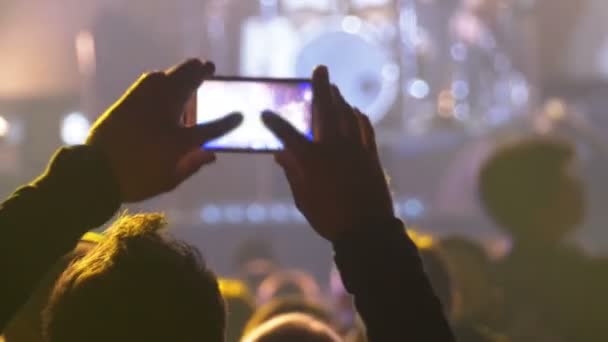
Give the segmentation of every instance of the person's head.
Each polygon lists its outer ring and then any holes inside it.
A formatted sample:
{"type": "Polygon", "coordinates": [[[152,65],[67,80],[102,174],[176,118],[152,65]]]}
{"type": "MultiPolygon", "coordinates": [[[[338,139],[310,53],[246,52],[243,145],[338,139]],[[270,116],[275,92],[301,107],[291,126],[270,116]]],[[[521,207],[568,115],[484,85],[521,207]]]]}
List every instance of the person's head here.
{"type": "Polygon", "coordinates": [[[5,338],[6,342],[44,342],[42,328],[42,313],[48,301],[48,299],[56,281],[69,264],[73,261],[83,257],[89,251],[99,242],[103,240],[99,234],[87,233],[78,244],[75,249],[68,253],[56,262],[40,282],[25,304],[21,308],[4,329],[5,338]]]}
{"type": "Polygon", "coordinates": [[[238,272],[239,278],[244,280],[250,288],[255,289],[259,286],[262,281],[271,274],[277,270],[277,262],[274,250],[270,239],[259,237],[247,239],[239,245],[237,247],[233,260],[233,265],[238,272]]]}
{"type": "Polygon", "coordinates": [[[275,272],[264,279],[258,287],[256,295],[259,303],[266,303],[274,298],[298,296],[303,297],[309,300],[317,300],[320,296],[320,288],[314,277],[307,272],[295,269],[288,269],[275,272]]]}
{"type": "Polygon", "coordinates": [[[243,342],[282,342],[286,341],[295,342],[339,342],[343,340],[326,324],[308,315],[297,313],[292,313],[278,316],[264,323],[245,336],[243,342]]]}
{"type": "Polygon", "coordinates": [[[245,283],[239,280],[234,279],[220,278],[219,283],[221,292],[226,304],[227,317],[226,336],[226,342],[239,342],[245,328],[245,327],[255,311],[255,301],[245,283]]]}
{"type": "Polygon", "coordinates": [[[291,297],[284,297],[276,298],[258,308],[245,327],[244,334],[247,335],[268,321],[276,317],[292,313],[299,313],[312,317],[316,320],[328,325],[332,325],[332,318],[329,310],[319,303],[297,296],[293,296],[291,297]]]}
{"type": "Polygon", "coordinates": [[[107,232],[107,237],[84,257],[71,264],[59,278],[52,293],[45,315],[45,333],[48,342],[105,342],[109,341],[118,342],[145,341],[149,342],[184,341],[223,341],[225,321],[224,305],[215,276],[205,265],[196,250],[161,233],[166,224],[164,216],[160,214],[142,214],[120,217],[107,232]]]}
{"type": "Polygon", "coordinates": [[[487,212],[497,224],[510,233],[515,240],[553,243],[561,239],[581,223],[583,216],[583,187],[580,179],[573,174],[575,152],[570,144],[549,138],[529,138],[500,148],[485,162],[481,170],[479,181],[480,199],[487,212]]]}

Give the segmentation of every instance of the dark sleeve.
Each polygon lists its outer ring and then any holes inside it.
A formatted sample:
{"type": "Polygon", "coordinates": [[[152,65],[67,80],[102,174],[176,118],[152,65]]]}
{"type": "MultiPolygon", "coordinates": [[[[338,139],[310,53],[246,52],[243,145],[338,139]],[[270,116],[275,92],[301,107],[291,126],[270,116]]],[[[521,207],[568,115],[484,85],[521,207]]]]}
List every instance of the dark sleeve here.
{"type": "Polygon", "coordinates": [[[416,246],[405,233],[402,222],[396,219],[378,225],[355,230],[334,243],[335,260],[346,289],[355,297],[355,305],[366,326],[369,342],[410,341],[455,341],[451,330],[442,310],[442,306],[433,291],[424,271],[416,246]]]}
{"type": "Polygon", "coordinates": [[[60,149],[52,159],[45,173],[30,184],[19,189],[0,205],[0,333],[14,314],[27,299],[39,281],[56,260],[73,248],[82,234],[91,229],[100,226],[113,216],[120,204],[119,190],[111,171],[101,152],[87,146],[60,149]]]}

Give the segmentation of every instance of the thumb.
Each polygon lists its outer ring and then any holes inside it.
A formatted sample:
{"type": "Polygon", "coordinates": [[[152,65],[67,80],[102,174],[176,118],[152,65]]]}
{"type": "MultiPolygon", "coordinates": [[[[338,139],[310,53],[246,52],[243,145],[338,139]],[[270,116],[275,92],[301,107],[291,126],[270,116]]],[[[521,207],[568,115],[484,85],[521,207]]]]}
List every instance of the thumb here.
{"type": "Polygon", "coordinates": [[[193,127],[183,128],[186,133],[182,135],[185,137],[188,146],[200,146],[208,142],[224,135],[240,125],[244,117],[239,113],[232,113],[220,119],[207,123],[194,126],[193,127]]]}
{"type": "Polygon", "coordinates": [[[202,150],[198,147],[196,147],[187,153],[178,161],[175,172],[175,183],[178,184],[182,182],[191,176],[199,170],[203,166],[214,162],[216,158],[215,154],[202,150]]]}

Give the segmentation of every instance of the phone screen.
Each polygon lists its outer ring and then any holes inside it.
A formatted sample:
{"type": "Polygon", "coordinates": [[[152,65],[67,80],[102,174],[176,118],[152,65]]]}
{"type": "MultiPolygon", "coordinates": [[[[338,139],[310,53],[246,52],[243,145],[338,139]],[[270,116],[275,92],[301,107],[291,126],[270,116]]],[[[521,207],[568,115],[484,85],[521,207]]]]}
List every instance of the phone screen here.
{"type": "Polygon", "coordinates": [[[227,134],[202,146],[204,149],[218,151],[241,151],[268,152],[281,150],[284,146],[266,127],[261,120],[261,112],[270,110],[284,118],[311,141],[313,137],[313,127],[311,110],[312,106],[312,85],[310,80],[302,79],[264,79],[242,78],[217,78],[205,80],[197,92],[196,109],[196,123],[201,124],[218,119],[230,113],[239,112],[243,115],[243,120],[240,126],[227,134]]]}

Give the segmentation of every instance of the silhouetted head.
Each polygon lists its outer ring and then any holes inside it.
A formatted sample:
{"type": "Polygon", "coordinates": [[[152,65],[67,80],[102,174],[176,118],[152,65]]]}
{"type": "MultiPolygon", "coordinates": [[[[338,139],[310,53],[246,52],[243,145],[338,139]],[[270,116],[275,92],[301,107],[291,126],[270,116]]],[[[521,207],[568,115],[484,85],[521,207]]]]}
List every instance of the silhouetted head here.
{"type": "Polygon", "coordinates": [[[279,316],[292,313],[296,313],[305,314],[325,324],[330,325],[332,324],[332,320],[331,315],[327,309],[319,303],[314,302],[301,297],[285,297],[281,298],[276,298],[258,308],[247,324],[244,332],[245,336],[249,334],[259,326],[272,319],[279,316]]]}
{"type": "Polygon", "coordinates": [[[583,216],[583,188],[580,179],[573,173],[574,151],[570,144],[547,138],[531,138],[501,147],[487,160],[481,170],[479,184],[481,202],[490,216],[518,242],[542,242],[555,243],[581,223],[583,216]]]}
{"type": "Polygon", "coordinates": [[[174,341],[195,342],[201,341],[220,342],[224,340],[225,315],[223,302],[215,275],[204,265],[196,250],[161,233],[166,224],[164,216],[159,213],[120,217],[107,232],[107,238],[81,259],[71,264],[58,280],[51,296],[45,316],[46,335],[49,342],[130,342],[135,341],[158,342],[174,341]]]}
{"type": "Polygon", "coordinates": [[[262,324],[244,338],[243,342],[283,342],[287,341],[292,342],[340,342],[341,338],[326,324],[310,316],[303,314],[293,313],[278,316],[262,324]]]}
{"type": "Polygon", "coordinates": [[[248,239],[241,243],[237,248],[233,259],[233,263],[239,274],[239,278],[244,280],[251,289],[257,289],[261,282],[271,274],[276,271],[277,267],[276,257],[270,240],[262,237],[257,237],[248,239]]]}
{"type": "Polygon", "coordinates": [[[320,297],[320,288],[313,276],[307,272],[295,269],[288,269],[272,273],[259,284],[256,295],[259,303],[266,303],[274,298],[299,296],[314,301],[320,297]]]}

